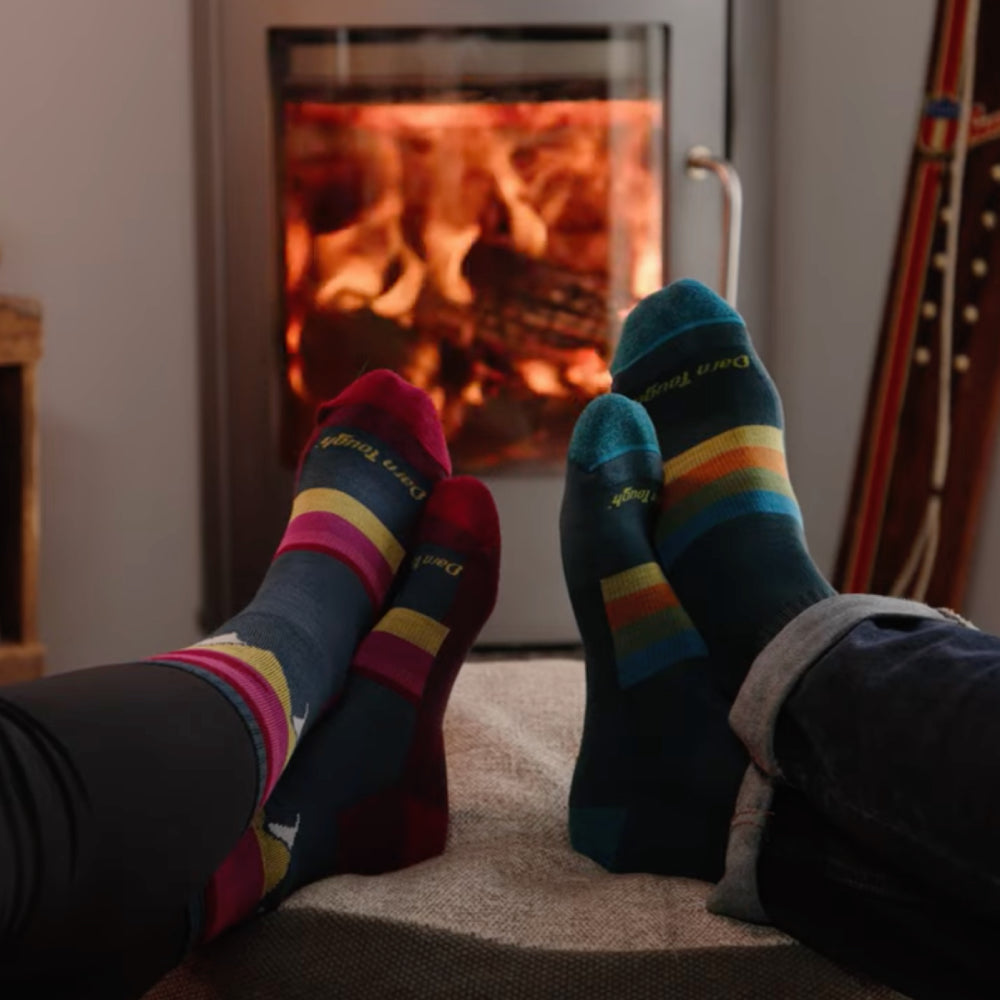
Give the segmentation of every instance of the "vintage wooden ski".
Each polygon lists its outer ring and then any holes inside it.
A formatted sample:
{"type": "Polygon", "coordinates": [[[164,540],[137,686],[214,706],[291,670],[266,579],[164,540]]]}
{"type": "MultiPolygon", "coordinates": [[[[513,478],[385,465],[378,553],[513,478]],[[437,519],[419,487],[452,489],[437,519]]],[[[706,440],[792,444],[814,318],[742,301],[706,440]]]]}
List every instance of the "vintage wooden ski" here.
{"type": "Polygon", "coordinates": [[[996,434],[1000,391],[1000,4],[968,0],[940,0],[922,113],[914,151],[848,515],[845,524],[835,581],[841,591],[890,593],[957,608],[962,602],[996,434]]]}

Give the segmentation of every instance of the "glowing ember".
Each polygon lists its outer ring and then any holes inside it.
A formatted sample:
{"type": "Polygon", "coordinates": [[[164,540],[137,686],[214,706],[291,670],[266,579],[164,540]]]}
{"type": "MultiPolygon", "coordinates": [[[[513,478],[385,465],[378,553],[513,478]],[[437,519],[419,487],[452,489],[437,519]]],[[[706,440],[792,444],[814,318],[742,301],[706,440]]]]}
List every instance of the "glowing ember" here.
{"type": "Polygon", "coordinates": [[[534,359],[527,359],[517,362],[516,366],[528,387],[538,395],[549,396],[563,396],[568,395],[568,391],[562,382],[559,369],[550,362],[534,359]]]}
{"type": "Polygon", "coordinates": [[[390,366],[430,393],[439,409],[456,459],[467,468],[491,467],[509,461],[561,460],[574,419],[588,399],[610,388],[607,359],[619,317],[640,297],[661,285],[661,202],[650,151],[659,130],[659,105],[648,101],[592,100],[509,103],[361,104],[290,102],[284,105],[283,192],[288,380],[297,397],[315,401],[335,391],[366,367],[390,366]]]}
{"type": "Polygon", "coordinates": [[[301,319],[295,318],[289,321],[286,331],[286,349],[289,355],[294,356],[298,355],[300,350],[303,325],[301,319]]]}

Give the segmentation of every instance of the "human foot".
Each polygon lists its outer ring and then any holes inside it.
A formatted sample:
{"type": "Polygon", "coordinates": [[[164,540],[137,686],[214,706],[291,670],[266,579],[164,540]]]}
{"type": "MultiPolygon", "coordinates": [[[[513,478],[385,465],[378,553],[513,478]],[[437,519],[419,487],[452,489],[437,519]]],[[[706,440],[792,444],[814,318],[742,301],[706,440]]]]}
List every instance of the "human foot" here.
{"type": "Polygon", "coordinates": [[[320,878],[346,872],[371,874],[411,865],[444,850],[448,818],[447,780],[441,722],[455,677],[495,602],[499,564],[499,527],[493,499],[482,483],[465,476],[439,482],[428,502],[407,569],[391,607],[361,643],[355,655],[343,698],[303,741],[295,759],[239,843],[213,877],[195,917],[194,938],[206,941],[255,911],[275,907],[297,889],[320,878]]]}
{"type": "Polygon", "coordinates": [[[615,872],[642,871],[715,880],[721,876],[733,803],[747,763],[747,755],[727,726],[728,702],[712,682],[705,646],[665,579],[652,545],[652,528],[661,493],[661,460],[653,428],[643,408],[619,394],[594,399],[579,419],[571,441],[561,523],[563,561],[569,592],[586,651],[587,701],[583,737],[570,791],[569,832],[574,848],[615,872]]]}
{"type": "Polygon", "coordinates": [[[234,704],[247,726],[259,755],[258,805],[267,799],[301,736],[343,686],[352,653],[377,617],[408,549],[426,499],[435,483],[450,472],[450,464],[439,420],[428,397],[391,372],[377,371],[365,375],[320,410],[317,429],[302,453],[290,520],[272,563],[252,603],[204,641],[153,660],[193,672],[212,684],[234,704]]]}
{"type": "Polygon", "coordinates": [[[629,315],[612,365],[613,389],[643,404],[652,418],[663,459],[663,498],[654,533],[660,563],[711,652],[713,667],[725,691],[734,696],[756,655],[784,625],[805,608],[835,593],[807,554],[800,511],[789,480],[785,458],[782,409],[777,390],[755,352],[741,317],[712,291],[694,281],[680,281],[640,302],[629,315]]]}

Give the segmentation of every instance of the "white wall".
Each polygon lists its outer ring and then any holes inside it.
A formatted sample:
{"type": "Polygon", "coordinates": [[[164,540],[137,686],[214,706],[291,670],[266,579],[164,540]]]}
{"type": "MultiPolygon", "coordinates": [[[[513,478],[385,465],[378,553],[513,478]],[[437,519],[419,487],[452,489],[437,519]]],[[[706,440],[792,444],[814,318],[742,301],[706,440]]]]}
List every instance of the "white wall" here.
{"type": "Polygon", "coordinates": [[[187,0],[1,0],[0,5],[0,245],[0,291],[40,297],[45,317],[45,355],[40,371],[42,454],[42,543],[40,625],[52,670],[147,655],[194,637],[199,596],[199,545],[190,49],[187,0]]]}
{"type": "Polygon", "coordinates": [[[790,468],[805,517],[811,548],[821,567],[830,571],[836,558],[878,333],[926,64],[935,0],[778,0],[774,247],[774,325],[768,360],[785,402],[790,468]]]}

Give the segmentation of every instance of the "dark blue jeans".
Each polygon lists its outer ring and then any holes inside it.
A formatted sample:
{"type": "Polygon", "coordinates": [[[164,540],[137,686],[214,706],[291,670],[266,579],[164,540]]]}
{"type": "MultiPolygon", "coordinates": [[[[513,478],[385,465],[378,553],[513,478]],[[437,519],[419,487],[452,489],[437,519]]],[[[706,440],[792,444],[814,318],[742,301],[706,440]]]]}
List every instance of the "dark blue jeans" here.
{"type": "Polygon", "coordinates": [[[761,822],[756,858],[756,891],[761,909],[771,923],[831,958],[915,998],[1000,998],[1000,639],[947,620],[890,613],[858,620],[804,668],[801,663],[770,705],[769,744],[750,745],[752,755],[771,778],[771,797],[761,822]]]}

